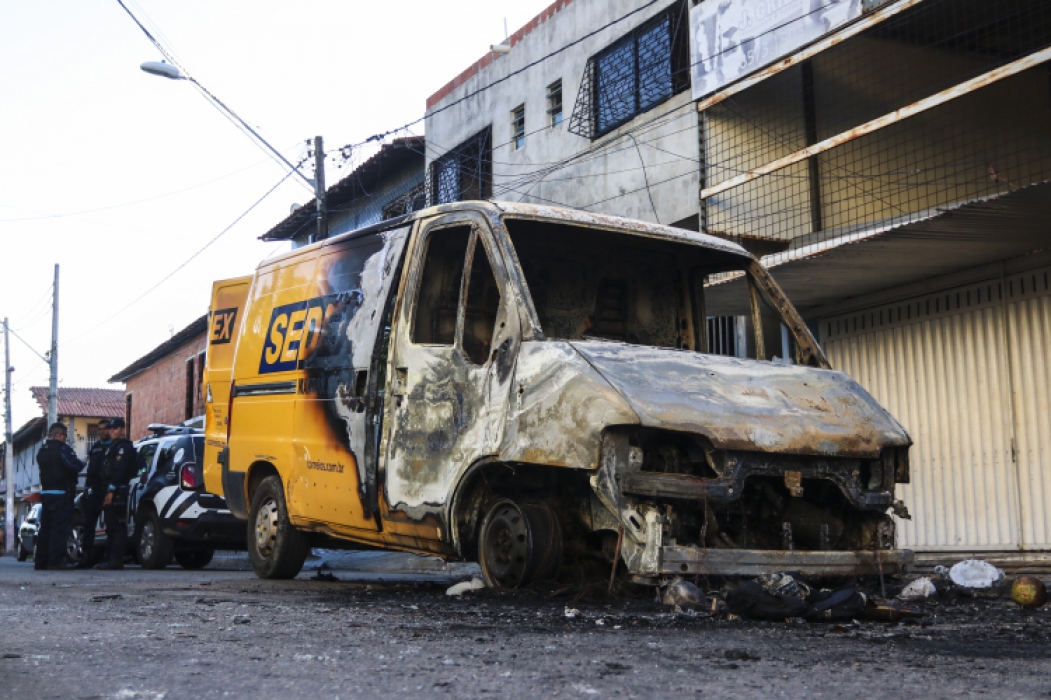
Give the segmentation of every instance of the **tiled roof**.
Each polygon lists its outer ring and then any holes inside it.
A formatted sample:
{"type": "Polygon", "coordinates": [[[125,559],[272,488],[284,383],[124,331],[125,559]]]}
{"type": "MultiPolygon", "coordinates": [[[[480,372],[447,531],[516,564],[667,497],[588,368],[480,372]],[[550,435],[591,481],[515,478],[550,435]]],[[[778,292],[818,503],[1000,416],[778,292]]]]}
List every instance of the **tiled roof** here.
{"type": "MultiPolygon", "coordinates": [[[[131,377],[147,369],[171,352],[188,343],[197,337],[205,334],[208,324],[208,314],[205,314],[142,357],[108,379],[109,382],[124,382],[131,377]]],[[[202,342],[202,351],[204,346],[202,342]]]]}
{"type": "MultiPolygon", "coordinates": [[[[124,416],[125,408],[125,395],[123,390],[92,388],[59,387],[58,394],[58,415],[63,416],[106,417],[124,416]]],[[[47,410],[49,394],[49,387],[31,387],[31,392],[43,411],[47,410]]]]}
{"type": "MultiPolygon", "coordinates": [[[[391,172],[407,166],[418,167],[422,175],[425,158],[425,137],[421,136],[395,138],[391,143],[384,144],[378,152],[326,191],[327,205],[331,211],[364,196],[372,196],[367,193],[381,184],[384,177],[391,172]]],[[[316,218],[316,198],[294,211],[260,238],[265,241],[289,240],[316,218]]]]}

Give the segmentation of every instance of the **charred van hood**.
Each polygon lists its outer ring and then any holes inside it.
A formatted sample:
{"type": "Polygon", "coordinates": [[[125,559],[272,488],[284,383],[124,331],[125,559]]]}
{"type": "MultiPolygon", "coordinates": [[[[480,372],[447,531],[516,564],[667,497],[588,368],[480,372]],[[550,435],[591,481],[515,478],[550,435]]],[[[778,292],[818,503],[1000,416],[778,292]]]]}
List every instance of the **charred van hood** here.
{"type": "Polygon", "coordinates": [[[644,426],[706,435],[717,448],[784,453],[873,458],[887,445],[907,445],[910,441],[905,431],[861,386],[842,372],[799,366],[600,341],[579,341],[570,343],[629,403],[644,426]]]}

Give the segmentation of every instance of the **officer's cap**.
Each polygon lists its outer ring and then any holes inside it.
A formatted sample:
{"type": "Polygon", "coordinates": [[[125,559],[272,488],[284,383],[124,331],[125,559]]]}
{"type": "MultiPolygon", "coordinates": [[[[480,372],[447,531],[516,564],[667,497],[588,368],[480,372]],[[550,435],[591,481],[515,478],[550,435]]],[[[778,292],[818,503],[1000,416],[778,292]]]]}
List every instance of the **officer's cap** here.
{"type": "Polygon", "coordinates": [[[111,427],[111,423],[110,419],[104,418],[98,422],[97,427],[100,429],[105,429],[111,427]]]}
{"type": "Polygon", "coordinates": [[[118,417],[109,420],[109,427],[114,429],[127,427],[123,418],[118,417]]]}

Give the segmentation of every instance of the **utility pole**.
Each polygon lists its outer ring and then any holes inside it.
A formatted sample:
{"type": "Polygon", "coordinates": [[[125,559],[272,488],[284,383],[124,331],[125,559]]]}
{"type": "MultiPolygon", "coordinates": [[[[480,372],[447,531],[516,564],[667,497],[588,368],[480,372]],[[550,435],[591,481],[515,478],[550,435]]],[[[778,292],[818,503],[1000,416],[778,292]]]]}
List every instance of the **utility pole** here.
{"type": "Polygon", "coordinates": [[[5,532],[6,549],[8,553],[15,551],[14,510],[14,485],[13,436],[11,398],[11,374],[13,370],[10,359],[9,326],[9,321],[5,316],[4,323],[5,362],[5,434],[4,469],[6,487],[5,532]]]}
{"type": "Polygon", "coordinates": [[[50,377],[48,407],[47,429],[57,421],[58,382],[58,328],[59,290],[59,265],[55,264],[53,295],[53,307],[52,340],[49,356],[50,368],[50,377]]]}
{"type": "Polygon", "coordinates": [[[325,156],[323,149],[323,140],[321,136],[315,136],[314,141],[315,173],[314,181],[317,213],[317,228],[315,240],[325,240],[328,236],[328,216],[326,195],[325,172],[324,166],[325,156]]]}

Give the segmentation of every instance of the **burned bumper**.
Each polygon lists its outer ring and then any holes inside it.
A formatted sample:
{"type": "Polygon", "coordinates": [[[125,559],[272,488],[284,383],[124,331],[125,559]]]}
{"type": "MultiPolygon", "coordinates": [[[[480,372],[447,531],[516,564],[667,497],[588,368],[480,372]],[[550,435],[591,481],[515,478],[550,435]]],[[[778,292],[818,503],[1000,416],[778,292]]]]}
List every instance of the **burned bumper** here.
{"type": "Polygon", "coordinates": [[[859,576],[902,573],[913,561],[914,553],[910,550],[825,551],[791,550],[708,549],[670,545],[662,547],[659,567],[660,575],[682,574],[700,574],[730,576],[753,576],[783,571],[791,571],[816,577],[859,576]]]}

